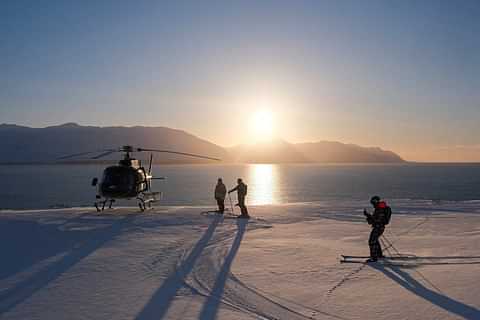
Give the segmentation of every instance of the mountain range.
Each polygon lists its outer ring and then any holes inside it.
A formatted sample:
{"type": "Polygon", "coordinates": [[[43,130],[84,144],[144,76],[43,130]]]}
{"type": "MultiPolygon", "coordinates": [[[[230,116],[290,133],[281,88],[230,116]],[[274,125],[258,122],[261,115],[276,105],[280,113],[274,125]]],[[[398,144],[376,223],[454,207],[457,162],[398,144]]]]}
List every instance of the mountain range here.
{"type": "MultiPolygon", "coordinates": [[[[0,163],[36,163],[51,162],[64,155],[80,153],[96,150],[107,149],[128,145],[139,147],[171,150],[199,154],[221,158],[223,162],[232,163],[370,163],[396,163],[405,161],[395,153],[377,148],[369,148],[356,145],[337,142],[324,141],[308,143],[290,143],[281,139],[250,145],[241,145],[229,148],[222,147],[188,133],[184,131],[165,127],[146,127],[142,126],[126,127],[106,127],[82,126],[75,123],[68,123],[60,125],[43,128],[34,128],[9,124],[0,124],[0,149],[3,155],[0,159],[0,163]]],[[[154,159],[156,163],[206,163],[212,161],[162,153],[156,154],[154,159]]],[[[104,158],[108,161],[120,158],[116,154],[104,158]]],[[[73,162],[82,161],[89,158],[74,158],[73,162]]]]}

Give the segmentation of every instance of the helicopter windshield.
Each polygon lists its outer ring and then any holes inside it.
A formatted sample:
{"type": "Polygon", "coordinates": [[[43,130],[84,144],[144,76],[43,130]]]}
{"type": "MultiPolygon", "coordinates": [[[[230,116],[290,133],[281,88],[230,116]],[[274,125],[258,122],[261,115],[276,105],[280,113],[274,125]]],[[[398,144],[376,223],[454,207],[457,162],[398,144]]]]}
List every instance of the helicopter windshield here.
{"type": "Polygon", "coordinates": [[[102,186],[103,191],[109,193],[109,192],[122,193],[128,193],[135,189],[135,171],[127,167],[116,166],[105,169],[103,177],[102,186]]]}

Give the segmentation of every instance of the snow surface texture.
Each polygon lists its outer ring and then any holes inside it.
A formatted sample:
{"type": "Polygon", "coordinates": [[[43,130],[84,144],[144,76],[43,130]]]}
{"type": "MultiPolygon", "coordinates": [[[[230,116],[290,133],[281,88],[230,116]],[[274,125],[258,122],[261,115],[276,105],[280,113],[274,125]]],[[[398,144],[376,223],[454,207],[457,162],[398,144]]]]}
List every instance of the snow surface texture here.
{"type": "Polygon", "coordinates": [[[0,319],[11,319],[293,319],[480,319],[480,202],[443,202],[396,200],[391,203],[394,213],[383,240],[394,244],[384,253],[402,257],[378,264],[340,263],[340,254],[364,256],[368,254],[367,242],[369,229],[362,214],[364,204],[354,201],[338,203],[327,202],[251,207],[249,212],[257,218],[246,220],[198,214],[208,208],[192,207],[161,207],[139,214],[135,208],[118,208],[99,215],[94,210],[82,208],[34,211],[0,211],[0,243],[2,258],[0,269],[0,319]]]}

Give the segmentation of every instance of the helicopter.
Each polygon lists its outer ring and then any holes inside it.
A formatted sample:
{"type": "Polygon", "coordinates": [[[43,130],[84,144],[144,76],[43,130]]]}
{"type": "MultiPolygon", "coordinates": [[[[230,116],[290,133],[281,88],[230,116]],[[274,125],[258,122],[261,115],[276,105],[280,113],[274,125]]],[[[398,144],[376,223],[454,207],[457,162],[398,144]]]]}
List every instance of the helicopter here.
{"type": "Polygon", "coordinates": [[[151,181],[156,179],[161,180],[166,179],[163,177],[152,177],[153,152],[174,154],[217,161],[222,160],[220,159],[196,154],[167,150],[141,148],[136,148],[126,145],[119,148],[113,149],[105,149],[74,154],[60,157],[56,160],[64,160],[90,154],[101,153],[89,159],[99,159],[114,153],[124,153],[123,158],[119,161],[117,165],[110,166],[104,169],[101,181],[96,176],[92,180],[91,185],[97,188],[96,200],[94,205],[98,212],[103,211],[108,201],[109,203],[108,209],[111,208],[116,199],[137,199],[139,208],[142,212],[146,210],[147,204],[150,209],[153,203],[160,200],[161,193],[151,191],[151,181]],[[142,166],[141,160],[130,157],[133,152],[150,152],[150,157],[148,170],[142,166]]]}

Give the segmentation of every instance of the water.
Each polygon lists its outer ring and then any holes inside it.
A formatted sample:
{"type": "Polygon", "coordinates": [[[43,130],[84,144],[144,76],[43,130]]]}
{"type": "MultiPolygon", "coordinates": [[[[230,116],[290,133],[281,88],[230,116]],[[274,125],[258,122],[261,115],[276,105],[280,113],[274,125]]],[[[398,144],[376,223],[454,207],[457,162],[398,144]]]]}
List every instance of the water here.
{"type": "MultiPolygon", "coordinates": [[[[247,204],[276,204],[292,202],[306,202],[322,200],[368,200],[371,195],[377,194],[388,199],[413,199],[459,201],[480,199],[480,164],[409,164],[405,165],[184,165],[154,166],[154,176],[167,176],[166,181],[158,180],[153,182],[154,190],[163,192],[163,205],[213,205],[212,193],[217,178],[222,176],[227,187],[233,187],[237,177],[242,177],[249,186],[247,204]]],[[[104,167],[100,165],[0,165],[0,209],[31,209],[70,206],[91,206],[94,200],[96,190],[90,186],[92,177],[100,177],[104,167]]],[[[137,205],[133,200],[124,204],[137,205]]]]}

